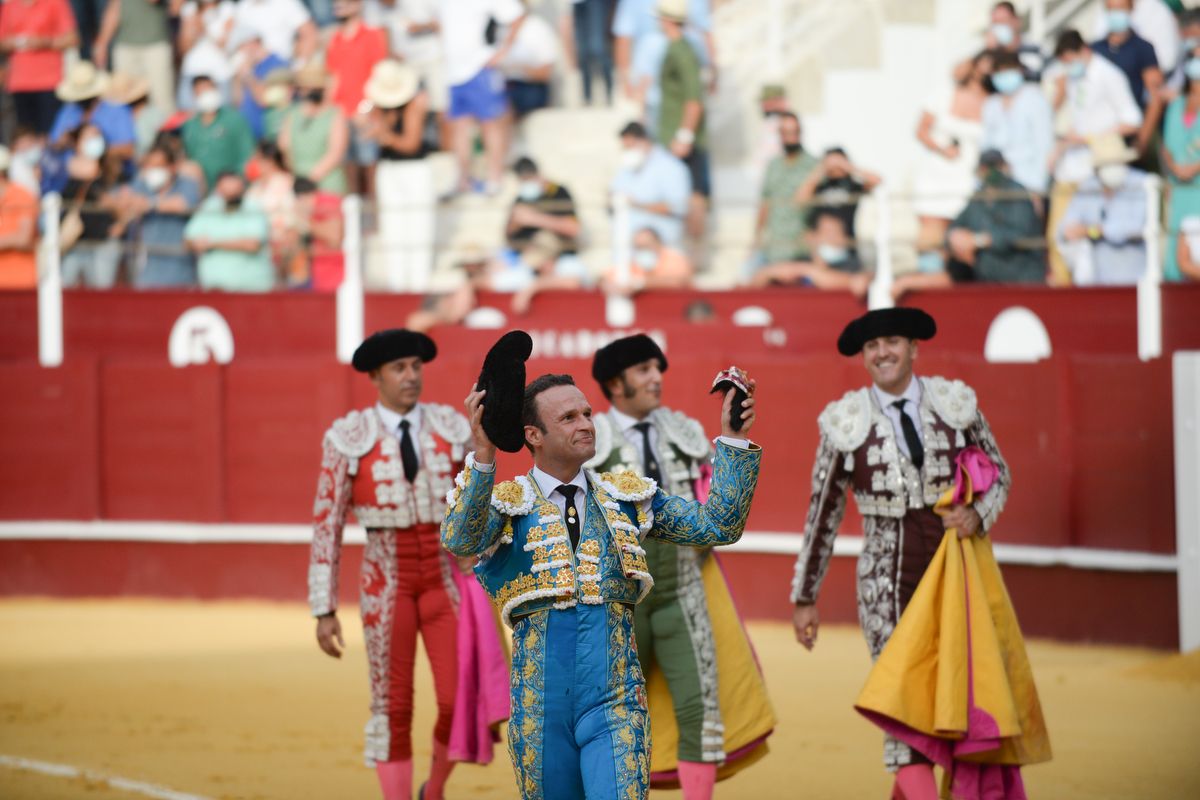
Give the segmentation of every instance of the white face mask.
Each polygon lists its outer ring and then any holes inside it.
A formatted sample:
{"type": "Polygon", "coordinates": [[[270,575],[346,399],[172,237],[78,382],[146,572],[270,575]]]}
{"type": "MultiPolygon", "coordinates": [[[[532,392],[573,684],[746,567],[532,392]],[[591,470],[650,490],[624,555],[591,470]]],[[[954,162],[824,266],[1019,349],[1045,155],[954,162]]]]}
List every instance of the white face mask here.
{"type": "Polygon", "coordinates": [[[196,96],[195,102],[197,111],[201,113],[209,113],[217,111],[221,105],[221,97],[219,91],[212,89],[208,89],[196,96]]]}
{"type": "Polygon", "coordinates": [[[1013,29],[1009,26],[1005,24],[997,24],[991,25],[991,32],[996,41],[996,43],[1002,47],[1007,47],[1012,44],[1015,38],[1013,29]]]}
{"type": "Polygon", "coordinates": [[[646,151],[639,147],[635,147],[623,151],[621,158],[621,165],[626,169],[637,171],[645,162],[647,155],[646,151]]]}
{"type": "Polygon", "coordinates": [[[89,138],[82,143],[80,150],[81,154],[88,159],[97,160],[103,156],[106,148],[104,138],[98,134],[89,138]]]}
{"type": "Polygon", "coordinates": [[[1096,172],[1100,181],[1107,189],[1115,189],[1123,185],[1128,177],[1129,169],[1128,165],[1124,164],[1108,164],[1099,167],[1096,172]]]}
{"type": "Polygon", "coordinates": [[[542,187],[539,181],[521,181],[518,186],[518,198],[523,201],[531,202],[539,198],[542,193],[542,187]]]}
{"type": "Polygon", "coordinates": [[[151,191],[157,192],[167,185],[170,178],[170,174],[168,169],[161,167],[152,167],[144,170],[142,176],[144,182],[151,191]]]}
{"type": "Polygon", "coordinates": [[[652,270],[658,265],[658,254],[656,251],[647,249],[636,249],[633,253],[633,259],[635,264],[642,269],[648,271],[652,270]]]}
{"type": "Polygon", "coordinates": [[[817,253],[821,260],[828,264],[841,262],[847,258],[848,252],[847,248],[833,245],[822,244],[817,247],[817,253]]]}

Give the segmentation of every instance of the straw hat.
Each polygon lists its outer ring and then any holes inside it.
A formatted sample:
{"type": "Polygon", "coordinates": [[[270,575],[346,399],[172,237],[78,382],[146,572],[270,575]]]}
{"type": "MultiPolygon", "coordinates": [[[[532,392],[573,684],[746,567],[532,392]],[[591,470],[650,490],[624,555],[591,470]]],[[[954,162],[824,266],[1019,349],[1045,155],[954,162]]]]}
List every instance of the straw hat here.
{"type": "Polygon", "coordinates": [[[371,103],[380,108],[388,109],[400,107],[409,102],[418,93],[420,81],[418,73],[407,65],[394,60],[389,59],[378,62],[374,67],[364,89],[365,96],[371,103]]]}
{"type": "Polygon", "coordinates": [[[57,98],[65,102],[78,102],[95,98],[104,94],[109,84],[109,76],[104,72],[97,69],[90,61],[79,61],[72,66],[58,85],[55,90],[57,98]]]}
{"type": "Polygon", "coordinates": [[[688,17],[688,0],[659,0],[657,6],[657,15],[668,20],[680,23],[686,22],[688,17]]]}
{"type": "Polygon", "coordinates": [[[303,65],[295,74],[294,80],[297,87],[303,89],[325,89],[328,82],[328,74],[325,69],[323,62],[318,59],[312,59],[303,65]]]}
{"type": "Polygon", "coordinates": [[[150,85],[147,79],[122,72],[116,72],[111,75],[111,79],[105,95],[105,99],[117,105],[129,105],[149,95],[150,85]]]}
{"type": "Polygon", "coordinates": [[[1128,163],[1137,159],[1138,155],[1137,151],[1127,146],[1123,138],[1118,134],[1113,133],[1094,138],[1089,143],[1092,157],[1093,165],[1098,167],[1107,164],[1117,164],[1128,163]]]}

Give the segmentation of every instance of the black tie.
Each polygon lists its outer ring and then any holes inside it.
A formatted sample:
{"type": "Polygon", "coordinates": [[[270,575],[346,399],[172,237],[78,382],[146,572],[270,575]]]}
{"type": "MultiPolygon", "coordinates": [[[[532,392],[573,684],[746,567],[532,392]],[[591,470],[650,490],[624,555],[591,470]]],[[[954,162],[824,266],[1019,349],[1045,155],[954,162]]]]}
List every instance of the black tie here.
{"type": "Polygon", "coordinates": [[[400,451],[403,468],[407,481],[412,483],[418,471],[418,461],[410,431],[410,421],[402,419],[400,423],[401,434],[400,443],[400,451]]]}
{"type": "Polygon", "coordinates": [[[655,481],[658,485],[662,486],[662,480],[661,473],[650,442],[650,422],[643,421],[635,424],[633,427],[641,433],[643,438],[643,453],[644,477],[648,477],[655,481]]]}
{"type": "Polygon", "coordinates": [[[919,469],[923,466],[924,456],[924,451],[913,420],[904,410],[907,399],[901,399],[891,404],[899,411],[902,431],[910,453],[910,460],[919,469]]]}
{"type": "Polygon", "coordinates": [[[574,503],[574,497],[578,489],[576,485],[560,485],[556,490],[566,499],[565,510],[566,526],[571,543],[572,551],[577,548],[580,536],[580,521],[574,503]]]}

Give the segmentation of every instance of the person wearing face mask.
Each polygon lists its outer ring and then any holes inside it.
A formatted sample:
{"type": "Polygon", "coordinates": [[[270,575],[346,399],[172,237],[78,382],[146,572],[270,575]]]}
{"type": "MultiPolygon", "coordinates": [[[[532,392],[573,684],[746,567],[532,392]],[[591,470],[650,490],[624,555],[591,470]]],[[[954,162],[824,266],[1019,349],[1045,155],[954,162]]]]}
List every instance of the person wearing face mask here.
{"type": "Polygon", "coordinates": [[[1056,232],[1075,285],[1135,285],[1147,267],[1144,235],[1146,216],[1145,173],[1129,166],[1137,153],[1126,146],[1120,136],[1110,135],[1096,140],[1092,146],[1096,176],[1083,182],[1071,202],[1056,232]]]}
{"type": "Polygon", "coordinates": [[[610,185],[610,195],[622,195],[630,202],[629,229],[624,231],[614,230],[614,236],[625,236],[630,241],[634,232],[645,227],[651,227],[657,232],[663,242],[671,246],[678,246],[683,240],[683,221],[688,209],[692,186],[687,167],[667,150],[651,141],[646,129],[641,123],[631,122],[622,129],[620,136],[622,149],[620,169],[610,185]]]}
{"type": "Polygon", "coordinates": [[[179,108],[192,109],[195,102],[191,92],[192,81],[196,76],[205,75],[214,79],[224,98],[229,96],[230,83],[234,76],[237,57],[230,57],[238,51],[238,42],[234,40],[235,3],[230,0],[189,0],[181,7],[178,49],[183,55],[180,66],[180,76],[176,92],[179,108]]]}
{"type": "MultiPolygon", "coordinates": [[[[1165,82],[1166,90],[1163,95],[1170,100],[1178,96],[1187,77],[1185,71],[1186,63],[1200,48],[1200,9],[1192,9],[1180,13],[1178,20],[1178,29],[1180,40],[1175,67],[1172,71],[1162,70],[1168,75],[1165,82]]],[[[1163,61],[1160,57],[1160,68],[1163,61]]]]}
{"type": "MultiPolygon", "coordinates": [[[[1181,69],[1185,75],[1182,93],[1168,105],[1164,120],[1162,158],[1164,172],[1169,183],[1169,207],[1167,223],[1168,236],[1164,256],[1164,277],[1168,280],[1181,280],[1181,273],[1177,256],[1178,234],[1184,219],[1200,214],[1200,139],[1200,125],[1197,118],[1200,113],[1200,56],[1193,53],[1183,62],[1181,69]]],[[[1195,23],[1200,29],[1200,14],[1195,23]]],[[[1195,44],[1200,47],[1200,38],[1195,44]]]]}
{"type": "Polygon", "coordinates": [[[264,44],[261,34],[251,28],[235,28],[229,38],[228,47],[232,54],[231,62],[235,65],[231,87],[231,104],[236,107],[248,124],[256,141],[277,138],[284,108],[290,104],[292,76],[287,61],[269,50],[264,44]]]}
{"type": "Polygon", "coordinates": [[[1132,95],[1144,111],[1144,120],[1135,142],[1139,152],[1146,153],[1149,145],[1157,130],[1164,106],[1162,91],[1164,82],[1163,71],[1159,66],[1154,46],[1136,34],[1131,26],[1132,0],[1106,0],[1107,37],[1092,43],[1093,52],[1112,62],[1126,76],[1132,95]]]}
{"type": "Polygon", "coordinates": [[[796,201],[798,191],[819,167],[819,160],[804,149],[801,140],[801,124],[797,115],[789,111],[778,113],[778,125],[782,154],[769,161],[762,182],[761,197],[756,224],[754,249],[744,268],[744,279],[751,280],[756,272],[767,265],[806,259],[809,254],[808,245],[804,235],[805,206],[796,201]]]}
{"type": "Polygon", "coordinates": [[[1011,169],[1013,178],[1032,193],[1045,196],[1049,183],[1049,158],[1054,146],[1053,113],[1049,103],[1039,85],[1026,80],[1021,63],[1014,53],[996,53],[991,79],[996,92],[985,100],[982,111],[982,148],[1000,150],[1011,169]]]}
{"type": "Polygon", "coordinates": [[[349,142],[349,125],[340,108],[328,100],[328,77],[323,66],[318,61],[311,61],[296,74],[297,101],[282,123],[278,143],[292,172],[298,177],[305,177],[315,182],[322,190],[343,196],[347,190],[345,160],[349,142]]]}
{"type": "Polygon", "coordinates": [[[37,239],[39,206],[37,195],[11,179],[12,158],[9,150],[0,145],[0,289],[34,289],[37,285],[36,243],[37,239]]]}
{"type": "MultiPolygon", "coordinates": [[[[1134,98],[1124,74],[1107,59],[1092,52],[1076,30],[1065,30],[1057,39],[1054,56],[1064,67],[1064,74],[1058,85],[1056,99],[1062,119],[1062,132],[1051,156],[1054,184],[1050,193],[1047,230],[1056,231],[1078,185],[1094,173],[1089,140],[1115,133],[1127,139],[1138,135],[1142,128],[1143,114],[1134,98]]],[[[1050,280],[1055,285],[1069,285],[1071,273],[1055,245],[1050,252],[1050,280]]],[[[1051,236],[1051,245],[1057,241],[1051,236]]]]}
{"type": "Polygon", "coordinates": [[[111,288],[116,283],[121,257],[120,237],[124,234],[124,219],[113,212],[117,210],[115,170],[105,163],[106,142],[97,125],[85,124],[75,134],[75,148],[67,163],[68,180],[63,190],[62,228],[75,228],[74,241],[59,241],[63,251],[61,263],[62,283],[65,289],[81,285],[88,288],[103,289],[111,288]]]}
{"type": "Polygon", "coordinates": [[[866,297],[873,275],[864,269],[855,249],[853,239],[847,234],[842,217],[833,209],[818,207],[810,215],[808,236],[811,254],[807,260],[769,265],[756,274],[752,285],[765,287],[771,285],[798,285],[833,291],[847,291],[859,298],[866,297]]]}
{"type": "Polygon", "coordinates": [[[186,224],[200,201],[200,188],[194,179],[176,172],[176,157],[171,149],[162,144],[155,144],[143,158],[140,171],[126,198],[128,212],[138,224],[132,271],[134,285],[140,289],[196,286],[196,270],[194,258],[183,245],[186,224]]]}
{"type": "Polygon", "coordinates": [[[269,219],[255,200],[245,197],[245,180],[238,172],[227,171],[219,174],[213,193],[204,202],[186,225],[184,236],[187,246],[198,258],[197,269],[201,289],[243,292],[268,292],[275,287],[275,271],[269,257],[269,219]]]}
{"type": "Polygon", "coordinates": [[[978,171],[980,188],[960,215],[952,222],[947,239],[950,261],[946,273],[934,274],[946,283],[973,280],[998,283],[1044,283],[1046,274],[1042,221],[1035,209],[1030,193],[1010,176],[1008,166],[999,152],[992,150],[981,155],[978,171]]]}
{"type": "Polygon", "coordinates": [[[31,128],[18,125],[13,135],[10,153],[10,161],[8,166],[9,180],[26,189],[36,198],[40,193],[40,164],[44,151],[43,138],[31,128]]]}
{"type": "MultiPolygon", "coordinates": [[[[1184,13],[1184,7],[1194,3],[1183,3],[1179,0],[1132,0],[1122,5],[1122,9],[1129,8],[1129,29],[1152,45],[1159,67],[1165,75],[1171,73],[1176,67],[1180,58],[1181,24],[1176,15],[1184,13]]],[[[1107,12],[1093,16],[1092,40],[1099,40],[1108,35],[1111,29],[1107,12]]]]}
{"type": "Polygon", "coordinates": [[[954,71],[954,80],[961,81],[970,76],[976,52],[984,51],[995,54],[1006,53],[1016,56],[1027,81],[1035,83],[1040,82],[1047,58],[1038,44],[1022,39],[1022,20],[1013,3],[1004,0],[994,4],[991,10],[989,24],[984,34],[982,43],[973,44],[972,54],[959,61],[954,71]]]}
{"type": "Polygon", "coordinates": [[[513,170],[518,182],[517,196],[512,205],[506,227],[506,235],[509,247],[515,251],[521,250],[541,230],[549,231],[559,237],[563,254],[573,254],[577,252],[577,241],[581,228],[571,194],[564,186],[547,180],[542,177],[535,162],[527,157],[522,157],[515,163],[513,170]]]}
{"type": "Polygon", "coordinates": [[[221,94],[214,80],[206,76],[198,76],[193,81],[193,89],[196,99],[196,113],[182,125],[181,135],[188,158],[199,164],[203,171],[207,185],[213,186],[221,173],[232,171],[240,172],[254,151],[254,141],[249,126],[237,110],[222,103],[221,94]]]}
{"type": "Polygon", "coordinates": [[[56,88],[56,97],[64,103],[56,117],[48,137],[51,145],[61,147],[67,134],[85,123],[95,125],[104,137],[109,158],[122,161],[135,157],[136,129],[131,109],[124,105],[111,102],[103,97],[110,85],[110,76],[99,70],[91,63],[82,61],[73,64],[56,88]]]}
{"type": "Polygon", "coordinates": [[[632,261],[628,284],[620,283],[615,266],[605,273],[605,291],[629,296],[645,290],[662,289],[682,289],[691,287],[694,275],[693,265],[681,250],[664,245],[653,228],[643,228],[636,233],[633,240],[632,261]]]}
{"type": "Polygon", "coordinates": [[[797,192],[796,198],[799,203],[814,205],[818,208],[830,211],[840,219],[847,236],[853,241],[855,234],[855,220],[861,198],[874,190],[882,182],[879,176],[858,166],[850,160],[845,150],[838,145],[826,150],[818,168],[813,171],[797,192]]]}

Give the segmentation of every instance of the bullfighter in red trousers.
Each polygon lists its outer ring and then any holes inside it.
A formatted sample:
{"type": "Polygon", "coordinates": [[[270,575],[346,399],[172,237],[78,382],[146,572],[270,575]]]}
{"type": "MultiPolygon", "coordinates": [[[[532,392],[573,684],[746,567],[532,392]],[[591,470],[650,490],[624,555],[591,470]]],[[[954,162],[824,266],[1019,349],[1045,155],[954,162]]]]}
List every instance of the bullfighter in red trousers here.
{"type": "Polygon", "coordinates": [[[355,370],[368,374],[378,393],[377,404],[337,419],[324,435],[322,462],[314,509],[314,534],[308,578],[310,607],[317,620],[317,642],[326,654],[339,658],[345,645],[337,615],[339,563],[344,525],[350,509],[367,532],[360,583],[360,608],[369,663],[372,714],[366,728],[365,762],[376,769],[385,800],[409,800],[413,771],[411,734],[416,640],[419,631],[431,664],[438,710],[429,778],[419,794],[423,800],[440,800],[455,760],[489,762],[494,730],[508,714],[507,663],[487,598],[475,580],[461,573],[455,560],[442,549],[438,534],[446,497],[469,449],[471,429],[466,419],[449,406],[420,402],[424,366],[436,358],[436,344],[424,334],[395,328],[373,334],[355,352],[352,363],[355,370]]]}

